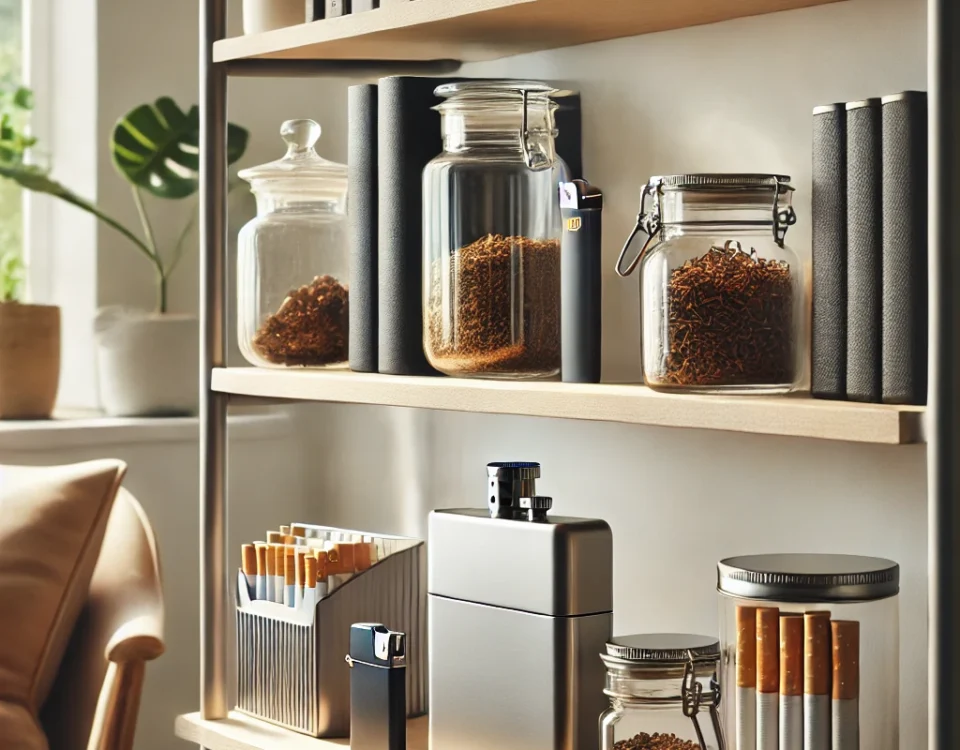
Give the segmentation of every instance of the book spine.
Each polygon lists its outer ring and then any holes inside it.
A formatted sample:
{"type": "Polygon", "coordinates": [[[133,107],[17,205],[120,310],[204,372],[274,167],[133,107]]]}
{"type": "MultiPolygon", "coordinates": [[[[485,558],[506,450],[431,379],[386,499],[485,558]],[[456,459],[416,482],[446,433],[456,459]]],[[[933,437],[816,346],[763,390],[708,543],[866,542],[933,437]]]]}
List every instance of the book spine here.
{"type": "Polygon", "coordinates": [[[813,115],[812,212],[812,332],[811,393],[816,398],[844,399],[846,394],[847,320],[846,111],[843,103],[815,108],[813,115]]]}
{"type": "Polygon", "coordinates": [[[927,381],[927,98],[924,92],[906,92],[882,99],[883,240],[882,256],[882,401],[893,404],[925,404],[927,381]]]}
{"type": "Polygon", "coordinates": [[[878,403],[881,396],[881,264],[882,242],[881,115],[879,98],[847,104],[847,231],[848,243],[847,286],[847,366],[846,393],[849,400],[878,403]]]}
{"type": "Polygon", "coordinates": [[[349,363],[352,370],[359,372],[377,372],[378,302],[378,201],[377,174],[378,165],[377,104],[377,86],[372,84],[352,85],[348,90],[348,137],[350,258],[349,363]]]}

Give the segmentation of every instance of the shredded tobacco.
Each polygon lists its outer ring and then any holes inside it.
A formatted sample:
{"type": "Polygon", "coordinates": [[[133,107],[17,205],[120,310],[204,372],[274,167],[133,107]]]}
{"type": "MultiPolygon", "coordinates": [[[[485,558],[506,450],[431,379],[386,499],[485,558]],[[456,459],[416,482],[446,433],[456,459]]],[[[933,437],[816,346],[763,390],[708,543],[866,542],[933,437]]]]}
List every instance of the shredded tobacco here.
{"type": "Polygon", "coordinates": [[[614,750],[700,750],[699,743],[681,739],[674,734],[658,733],[651,734],[641,733],[631,738],[614,743],[614,750]]]}

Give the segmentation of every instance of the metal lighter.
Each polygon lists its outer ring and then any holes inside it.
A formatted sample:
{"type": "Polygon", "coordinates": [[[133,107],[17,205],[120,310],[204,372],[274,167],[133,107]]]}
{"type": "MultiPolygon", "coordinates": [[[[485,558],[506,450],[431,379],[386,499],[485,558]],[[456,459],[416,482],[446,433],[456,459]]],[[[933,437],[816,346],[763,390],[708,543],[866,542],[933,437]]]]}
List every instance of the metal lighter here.
{"type": "Polygon", "coordinates": [[[383,625],[361,623],[350,626],[350,653],[345,658],[350,667],[350,696],[351,700],[350,735],[350,750],[406,750],[406,634],[392,631],[383,625]]]}
{"type": "Polygon", "coordinates": [[[430,723],[430,750],[595,750],[598,746],[597,720],[608,703],[603,691],[605,671],[599,656],[610,636],[612,623],[612,533],[603,520],[552,516],[552,499],[536,495],[535,481],[540,475],[540,464],[529,462],[489,463],[484,487],[489,509],[436,510],[429,517],[428,591],[430,723]]]}
{"type": "Polygon", "coordinates": [[[601,236],[603,199],[601,191],[583,179],[560,184],[560,205],[563,227],[561,242],[561,378],[565,382],[599,383],[601,374],[601,236]]]}

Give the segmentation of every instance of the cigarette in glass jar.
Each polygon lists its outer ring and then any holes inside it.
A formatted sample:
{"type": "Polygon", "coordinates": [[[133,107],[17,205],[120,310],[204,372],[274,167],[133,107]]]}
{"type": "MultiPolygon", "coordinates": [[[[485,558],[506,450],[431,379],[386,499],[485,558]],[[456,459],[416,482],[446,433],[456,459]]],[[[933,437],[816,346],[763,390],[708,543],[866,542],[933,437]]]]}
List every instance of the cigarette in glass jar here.
{"type": "Polygon", "coordinates": [[[317,590],[316,595],[318,601],[324,598],[328,593],[327,552],[323,550],[315,550],[315,558],[317,562],[317,590]]]}
{"type": "Polygon", "coordinates": [[[778,750],[779,742],[778,720],[779,710],[779,610],[775,608],[758,608],[756,612],[757,646],[757,750],[778,750]]]}
{"type": "Polygon", "coordinates": [[[736,606],[736,679],[737,683],[736,696],[736,750],[756,750],[756,706],[757,648],[757,624],[756,607],[736,606]]]}
{"type": "Polygon", "coordinates": [[[284,597],[284,604],[289,607],[295,607],[296,573],[296,548],[289,546],[284,546],[284,574],[285,578],[284,597]]]}
{"type": "Polygon", "coordinates": [[[272,601],[280,604],[284,604],[285,580],[284,570],[285,560],[285,547],[281,544],[271,545],[271,552],[267,554],[273,554],[274,558],[274,575],[273,596],[272,601]]]}
{"type": "Polygon", "coordinates": [[[266,556],[267,548],[266,543],[258,542],[254,544],[256,551],[256,575],[255,579],[256,589],[256,599],[261,600],[266,600],[266,556]]]}
{"type": "Polygon", "coordinates": [[[245,577],[249,595],[251,599],[256,599],[256,578],[257,552],[254,544],[242,544],[242,570],[245,577]]]}
{"type": "Polygon", "coordinates": [[[317,600],[317,561],[315,557],[308,554],[305,558],[305,572],[303,598],[303,606],[307,608],[315,607],[317,600]]]}
{"type": "Polygon", "coordinates": [[[859,701],[860,679],[859,659],[860,653],[860,623],[855,621],[833,621],[831,625],[832,635],[832,661],[833,673],[832,696],[832,750],[859,750],[859,701]]]}
{"type": "Polygon", "coordinates": [[[779,746],[780,750],[803,750],[803,705],[804,627],[803,615],[781,615],[780,622],[780,706],[779,723],[780,739],[779,746]]]}
{"type": "Polygon", "coordinates": [[[294,607],[299,608],[302,603],[305,584],[305,551],[302,549],[297,549],[295,555],[296,563],[295,574],[294,607]]]}
{"type": "Polygon", "coordinates": [[[831,708],[830,704],[831,658],[830,616],[829,612],[813,612],[804,615],[804,750],[831,750],[831,708]]]}

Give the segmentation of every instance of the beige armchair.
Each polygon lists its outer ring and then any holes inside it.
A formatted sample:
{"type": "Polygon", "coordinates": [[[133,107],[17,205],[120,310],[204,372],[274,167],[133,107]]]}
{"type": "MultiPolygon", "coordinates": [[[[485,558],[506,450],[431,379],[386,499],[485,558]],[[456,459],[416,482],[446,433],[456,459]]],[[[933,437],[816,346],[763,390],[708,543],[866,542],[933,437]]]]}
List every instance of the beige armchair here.
{"type": "Polygon", "coordinates": [[[87,601],[75,628],[51,693],[42,710],[41,720],[52,750],[129,750],[133,744],[146,664],[163,653],[163,599],[157,546],[151,526],[140,504],[122,488],[117,495],[108,523],[102,547],[92,579],[87,601]]]}

